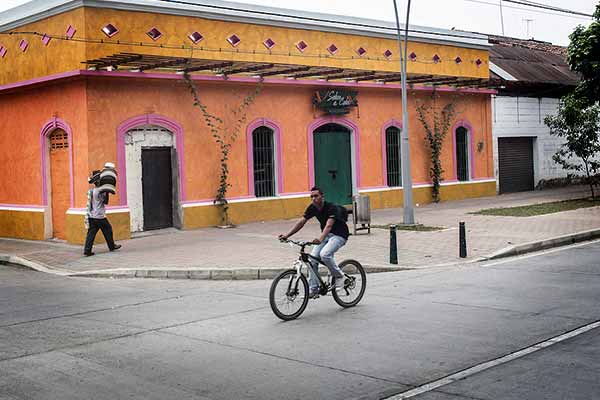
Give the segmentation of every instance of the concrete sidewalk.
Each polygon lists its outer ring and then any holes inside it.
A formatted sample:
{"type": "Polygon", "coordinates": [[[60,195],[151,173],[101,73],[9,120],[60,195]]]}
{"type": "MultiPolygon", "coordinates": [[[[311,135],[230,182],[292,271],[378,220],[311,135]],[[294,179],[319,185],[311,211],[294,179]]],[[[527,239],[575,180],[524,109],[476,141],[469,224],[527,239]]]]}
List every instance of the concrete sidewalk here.
{"type": "MultiPolygon", "coordinates": [[[[109,252],[104,244],[95,246],[95,257],[83,257],[81,247],[53,241],[28,241],[12,239],[0,239],[0,262],[10,262],[46,272],[68,276],[139,277],[208,279],[254,279],[271,278],[279,271],[289,267],[297,257],[297,249],[278,242],[276,238],[279,233],[287,232],[295,220],[286,220],[241,225],[233,229],[210,228],[188,231],[170,229],[142,234],[130,240],[118,242],[124,247],[116,252],[109,252]]],[[[398,231],[398,265],[389,265],[389,230],[373,228],[370,235],[362,231],[351,237],[347,245],[336,256],[337,261],[347,258],[357,259],[371,272],[385,271],[467,263],[570,243],[574,240],[585,240],[600,236],[600,207],[595,207],[533,217],[503,217],[471,215],[467,213],[486,208],[515,206],[590,196],[587,188],[583,186],[528,192],[484,198],[430,204],[414,209],[417,223],[445,228],[430,232],[398,231]],[[468,258],[458,258],[458,224],[464,220],[467,228],[468,258]]],[[[372,225],[383,225],[402,222],[402,209],[373,210],[372,225]]],[[[318,222],[312,221],[294,238],[308,240],[318,236],[318,222]]]]}

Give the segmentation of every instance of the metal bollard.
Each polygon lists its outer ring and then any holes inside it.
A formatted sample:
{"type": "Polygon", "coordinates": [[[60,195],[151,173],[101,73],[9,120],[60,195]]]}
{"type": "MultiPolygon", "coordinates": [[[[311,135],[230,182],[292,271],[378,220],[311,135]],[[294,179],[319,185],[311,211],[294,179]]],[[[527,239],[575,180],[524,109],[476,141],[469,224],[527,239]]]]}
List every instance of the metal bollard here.
{"type": "Polygon", "coordinates": [[[390,264],[398,264],[397,250],[396,229],[396,225],[390,225],[390,264]]]}
{"type": "Polygon", "coordinates": [[[465,223],[463,222],[459,222],[459,254],[460,258],[466,258],[467,256],[466,235],[465,227],[465,223]]]}

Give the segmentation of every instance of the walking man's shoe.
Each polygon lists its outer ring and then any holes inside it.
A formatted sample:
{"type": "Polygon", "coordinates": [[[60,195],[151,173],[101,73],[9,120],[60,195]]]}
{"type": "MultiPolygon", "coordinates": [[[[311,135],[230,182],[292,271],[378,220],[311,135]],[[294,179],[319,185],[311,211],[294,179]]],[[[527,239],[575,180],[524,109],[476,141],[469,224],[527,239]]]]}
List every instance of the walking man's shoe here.
{"type": "Polygon", "coordinates": [[[110,251],[114,251],[120,249],[122,246],[118,244],[115,244],[114,248],[110,249],[110,251]]]}
{"type": "Polygon", "coordinates": [[[83,254],[87,257],[92,256],[96,253],[92,252],[87,252],[83,254]]]}

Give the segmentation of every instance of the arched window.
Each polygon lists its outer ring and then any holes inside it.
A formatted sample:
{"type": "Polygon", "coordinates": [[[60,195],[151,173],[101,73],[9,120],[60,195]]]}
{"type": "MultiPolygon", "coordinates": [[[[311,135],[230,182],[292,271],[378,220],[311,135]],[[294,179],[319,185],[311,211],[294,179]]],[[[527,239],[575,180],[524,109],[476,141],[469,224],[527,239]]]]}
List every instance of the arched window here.
{"type": "Polygon", "coordinates": [[[401,129],[395,126],[390,126],[385,131],[386,155],[387,183],[389,187],[395,187],[402,186],[401,157],[401,129]]]}
{"type": "Polygon", "coordinates": [[[456,159],[457,177],[458,181],[468,181],[470,176],[469,169],[469,143],[468,130],[464,127],[458,127],[455,132],[456,138],[456,159]]]}
{"type": "Polygon", "coordinates": [[[271,197],[276,195],[275,166],[274,158],[275,154],[274,139],[274,132],[269,127],[261,126],[252,131],[254,187],[254,192],[256,197],[271,197]]]}

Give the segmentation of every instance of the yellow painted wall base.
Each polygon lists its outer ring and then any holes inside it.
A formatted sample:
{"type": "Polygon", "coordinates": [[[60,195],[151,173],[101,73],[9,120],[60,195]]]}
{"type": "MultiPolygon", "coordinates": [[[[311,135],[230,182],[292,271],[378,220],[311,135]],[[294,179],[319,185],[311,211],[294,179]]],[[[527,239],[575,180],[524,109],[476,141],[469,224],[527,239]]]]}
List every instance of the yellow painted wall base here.
{"type": "MultiPolygon", "coordinates": [[[[310,202],[308,195],[304,197],[290,198],[278,198],[265,200],[237,202],[229,204],[230,223],[237,224],[252,222],[294,218],[301,216],[310,202]]],[[[25,239],[44,240],[44,212],[5,210],[0,210],[0,236],[25,239]]],[[[442,201],[456,200],[496,195],[496,181],[487,181],[485,182],[472,182],[442,186],[440,189],[442,201]]],[[[183,207],[184,223],[184,229],[194,229],[222,225],[218,208],[213,205],[183,207]]],[[[362,193],[370,196],[371,209],[402,207],[403,202],[402,188],[389,190],[366,192],[362,193]]],[[[84,245],[87,230],[84,225],[84,214],[66,214],[66,238],[69,243],[84,245]]],[[[117,241],[131,238],[129,211],[109,213],[107,217],[112,225],[114,238],[117,241]]],[[[423,204],[431,202],[431,187],[420,187],[413,190],[414,203],[423,204]]],[[[103,235],[99,231],[96,237],[95,244],[105,243],[103,235]]]]}
{"type": "MultiPolygon", "coordinates": [[[[84,245],[87,232],[84,223],[85,216],[81,214],[67,214],[66,225],[66,238],[69,243],[84,245]]],[[[114,213],[109,213],[107,217],[113,229],[113,236],[115,241],[129,239],[131,236],[129,211],[124,212],[114,213]]],[[[94,242],[95,245],[106,243],[101,231],[99,231],[94,242]]]]}
{"type": "Polygon", "coordinates": [[[0,210],[0,237],[7,237],[34,240],[44,240],[44,212],[11,210],[0,210]]]}
{"type": "MultiPolygon", "coordinates": [[[[277,199],[234,203],[229,203],[229,211],[230,223],[237,224],[251,222],[293,218],[301,216],[310,202],[308,195],[306,197],[277,199]]],[[[496,196],[496,184],[494,180],[484,182],[473,182],[442,186],[440,192],[442,201],[491,196],[496,196]]],[[[217,207],[212,205],[184,207],[184,229],[194,229],[213,226],[222,224],[217,207]]],[[[370,204],[372,209],[403,207],[403,193],[402,188],[361,193],[370,196],[370,204]]],[[[431,187],[420,187],[413,190],[414,203],[423,204],[432,202],[431,187]]]]}
{"type": "MultiPolygon", "coordinates": [[[[302,215],[309,201],[309,195],[305,197],[293,198],[285,198],[234,203],[230,203],[228,211],[231,224],[239,224],[251,222],[293,218],[302,215]]],[[[205,227],[223,225],[218,208],[213,205],[204,205],[195,207],[184,207],[184,229],[195,229],[205,227]]]]}

